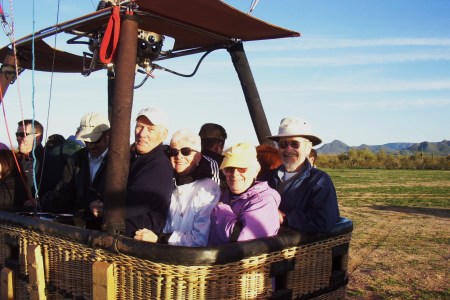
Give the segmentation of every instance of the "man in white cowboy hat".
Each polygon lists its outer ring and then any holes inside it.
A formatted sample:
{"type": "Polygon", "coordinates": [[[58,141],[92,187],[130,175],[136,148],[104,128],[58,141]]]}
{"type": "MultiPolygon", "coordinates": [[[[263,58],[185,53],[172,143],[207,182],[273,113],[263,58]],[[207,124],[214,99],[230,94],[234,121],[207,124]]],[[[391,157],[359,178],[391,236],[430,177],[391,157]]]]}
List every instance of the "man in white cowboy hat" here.
{"type": "Polygon", "coordinates": [[[270,136],[268,138],[276,142],[283,162],[283,165],[274,171],[271,175],[269,181],[269,185],[280,193],[281,197],[281,203],[279,207],[280,213],[280,223],[307,233],[329,233],[332,229],[339,219],[339,211],[336,193],[334,186],[329,175],[322,171],[312,167],[308,159],[312,147],[321,143],[321,139],[311,133],[311,126],[307,121],[290,117],[281,120],[279,128],[278,135],[270,136]]]}

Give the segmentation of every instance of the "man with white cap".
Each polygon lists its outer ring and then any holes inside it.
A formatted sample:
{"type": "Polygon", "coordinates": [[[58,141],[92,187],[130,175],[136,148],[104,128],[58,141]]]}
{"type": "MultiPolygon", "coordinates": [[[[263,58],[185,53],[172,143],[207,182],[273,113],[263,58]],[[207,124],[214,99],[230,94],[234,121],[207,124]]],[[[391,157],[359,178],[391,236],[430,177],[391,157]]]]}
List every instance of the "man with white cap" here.
{"type": "Polygon", "coordinates": [[[172,189],[173,168],[165,151],[166,147],[162,144],[168,135],[168,118],[165,112],[158,108],[154,107],[149,107],[141,110],[138,114],[136,119],[134,148],[131,154],[130,168],[128,178],[126,207],[127,213],[125,234],[130,237],[134,237],[136,231],[146,228],[157,234],[161,233],[164,228],[169,209],[172,189]]]}
{"type": "Polygon", "coordinates": [[[109,120],[100,113],[92,112],[83,116],[80,122],[80,128],[79,136],[86,146],[69,157],[64,169],[63,178],[57,185],[54,191],[48,193],[44,196],[43,203],[43,209],[56,212],[73,213],[81,218],[82,222],[75,225],[80,225],[90,229],[100,229],[101,221],[100,217],[103,206],[103,194],[105,183],[105,178],[106,162],[108,158],[108,154],[110,127],[109,120]]]}
{"type": "Polygon", "coordinates": [[[281,120],[279,128],[278,135],[270,136],[268,138],[276,142],[283,162],[282,166],[275,170],[269,180],[269,185],[280,193],[281,197],[280,212],[280,223],[308,233],[329,233],[339,219],[339,211],[336,193],[334,186],[329,175],[322,171],[312,167],[308,159],[312,147],[321,143],[321,139],[311,133],[311,128],[308,122],[300,119],[288,117],[281,120]]]}

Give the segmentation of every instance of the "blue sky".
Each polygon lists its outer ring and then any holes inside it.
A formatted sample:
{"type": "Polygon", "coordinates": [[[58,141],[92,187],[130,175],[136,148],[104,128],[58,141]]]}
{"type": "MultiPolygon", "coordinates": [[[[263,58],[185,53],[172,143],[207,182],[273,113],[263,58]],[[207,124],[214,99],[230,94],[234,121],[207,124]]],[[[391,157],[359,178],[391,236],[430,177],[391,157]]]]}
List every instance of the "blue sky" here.
{"type": "MultiPolygon", "coordinates": [[[[376,145],[392,142],[435,142],[450,138],[450,1],[439,0],[425,1],[402,0],[352,1],[260,0],[252,15],[263,20],[301,33],[302,37],[248,43],[244,45],[272,133],[276,133],[281,119],[288,116],[300,117],[311,122],[314,133],[327,143],[337,139],[351,146],[366,144],[376,145]]],[[[135,91],[132,121],[141,107],[158,106],[168,111],[171,120],[170,133],[185,127],[197,132],[204,122],[215,122],[223,125],[229,133],[228,146],[241,141],[257,142],[241,88],[228,53],[224,51],[215,51],[205,59],[195,77],[187,79],[156,71],[156,78],[148,81],[143,87],[135,91]]],[[[54,74],[26,71],[20,76],[20,80],[10,87],[5,97],[6,119],[12,135],[22,114],[27,118],[32,117],[32,80],[34,76],[34,97],[35,117],[48,128],[48,134],[59,133],[67,137],[74,132],[83,114],[93,111],[107,114],[106,71],[99,71],[86,78],[79,74],[54,74]]],[[[16,39],[30,33],[33,27],[33,6],[31,0],[14,0],[13,13],[16,39]]],[[[35,0],[34,27],[38,30],[57,23],[57,0],[35,0]]],[[[60,4],[59,22],[65,21],[94,11],[97,1],[89,0],[82,1],[62,0],[60,4]]],[[[183,73],[192,73],[199,56],[163,61],[159,64],[183,73]]],[[[235,0],[226,2],[243,11],[248,11],[251,1],[235,0]]],[[[0,141],[7,143],[4,115],[0,116],[0,141]]],[[[58,36],[55,47],[68,50],[63,36],[58,36]]],[[[6,13],[10,14],[10,1],[0,0],[6,13]]],[[[6,35],[0,31],[0,46],[8,43],[6,35]]],[[[79,54],[87,49],[79,48],[75,52],[79,54]]],[[[54,38],[46,40],[53,45],[54,38]]]]}

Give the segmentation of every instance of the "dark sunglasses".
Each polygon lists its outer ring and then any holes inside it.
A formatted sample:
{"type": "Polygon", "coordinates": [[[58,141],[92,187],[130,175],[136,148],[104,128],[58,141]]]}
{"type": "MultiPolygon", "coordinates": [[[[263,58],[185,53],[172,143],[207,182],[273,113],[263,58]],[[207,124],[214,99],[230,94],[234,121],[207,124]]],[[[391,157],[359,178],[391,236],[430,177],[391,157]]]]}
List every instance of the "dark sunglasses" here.
{"type": "Polygon", "coordinates": [[[174,157],[178,156],[178,155],[180,151],[183,156],[188,156],[193,152],[199,152],[195,150],[188,147],[184,147],[180,149],[181,150],[174,148],[169,148],[167,151],[167,152],[170,157],[174,157]]]}
{"type": "Polygon", "coordinates": [[[223,169],[225,173],[231,174],[235,172],[236,169],[240,174],[244,173],[249,169],[247,168],[242,168],[230,167],[226,167],[223,169]]]}
{"type": "Polygon", "coordinates": [[[103,133],[102,135],[97,141],[93,142],[85,142],[85,144],[95,145],[100,144],[103,139],[105,135],[103,133]]]}
{"type": "Polygon", "coordinates": [[[33,135],[34,133],[17,132],[16,132],[16,136],[17,138],[19,137],[24,138],[24,137],[29,135],[33,135]]]}
{"type": "Polygon", "coordinates": [[[282,141],[278,142],[278,147],[281,149],[286,149],[289,145],[294,149],[299,149],[301,142],[299,141],[293,140],[291,141],[282,141]]]}

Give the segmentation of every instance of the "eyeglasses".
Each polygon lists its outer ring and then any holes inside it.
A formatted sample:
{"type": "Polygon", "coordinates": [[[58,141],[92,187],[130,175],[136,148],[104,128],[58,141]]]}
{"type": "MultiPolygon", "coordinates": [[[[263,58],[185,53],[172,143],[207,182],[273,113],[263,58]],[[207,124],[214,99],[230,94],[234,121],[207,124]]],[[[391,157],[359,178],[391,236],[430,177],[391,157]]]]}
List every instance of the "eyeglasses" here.
{"type": "Polygon", "coordinates": [[[178,156],[178,155],[180,151],[183,156],[188,156],[193,152],[199,152],[195,150],[188,147],[184,147],[180,149],[173,148],[169,148],[167,151],[167,152],[170,157],[174,157],[178,156]]]}
{"type": "Polygon", "coordinates": [[[239,173],[242,173],[240,174],[247,172],[248,168],[242,168],[230,167],[226,167],[223,169],[225,173],[231,174],[235,172],[236,169],[239,173]]]}
{"type": "Polygon", "coordinates": [[[282,141],[278,142],[278,147],[281,149],[286,149],[289,145],[294,149],[299,149],[300,146],[302,142],[307,142],[305,141],[300,141],[293,140],[289,141],[282,141]]]}
{"type": "Polygon", "coordinates": [[[17,132],[16,132],[16,137],[19,138],[19,137],[23,138],[29,135],[33,135],[34,133],[17,132]]]}

